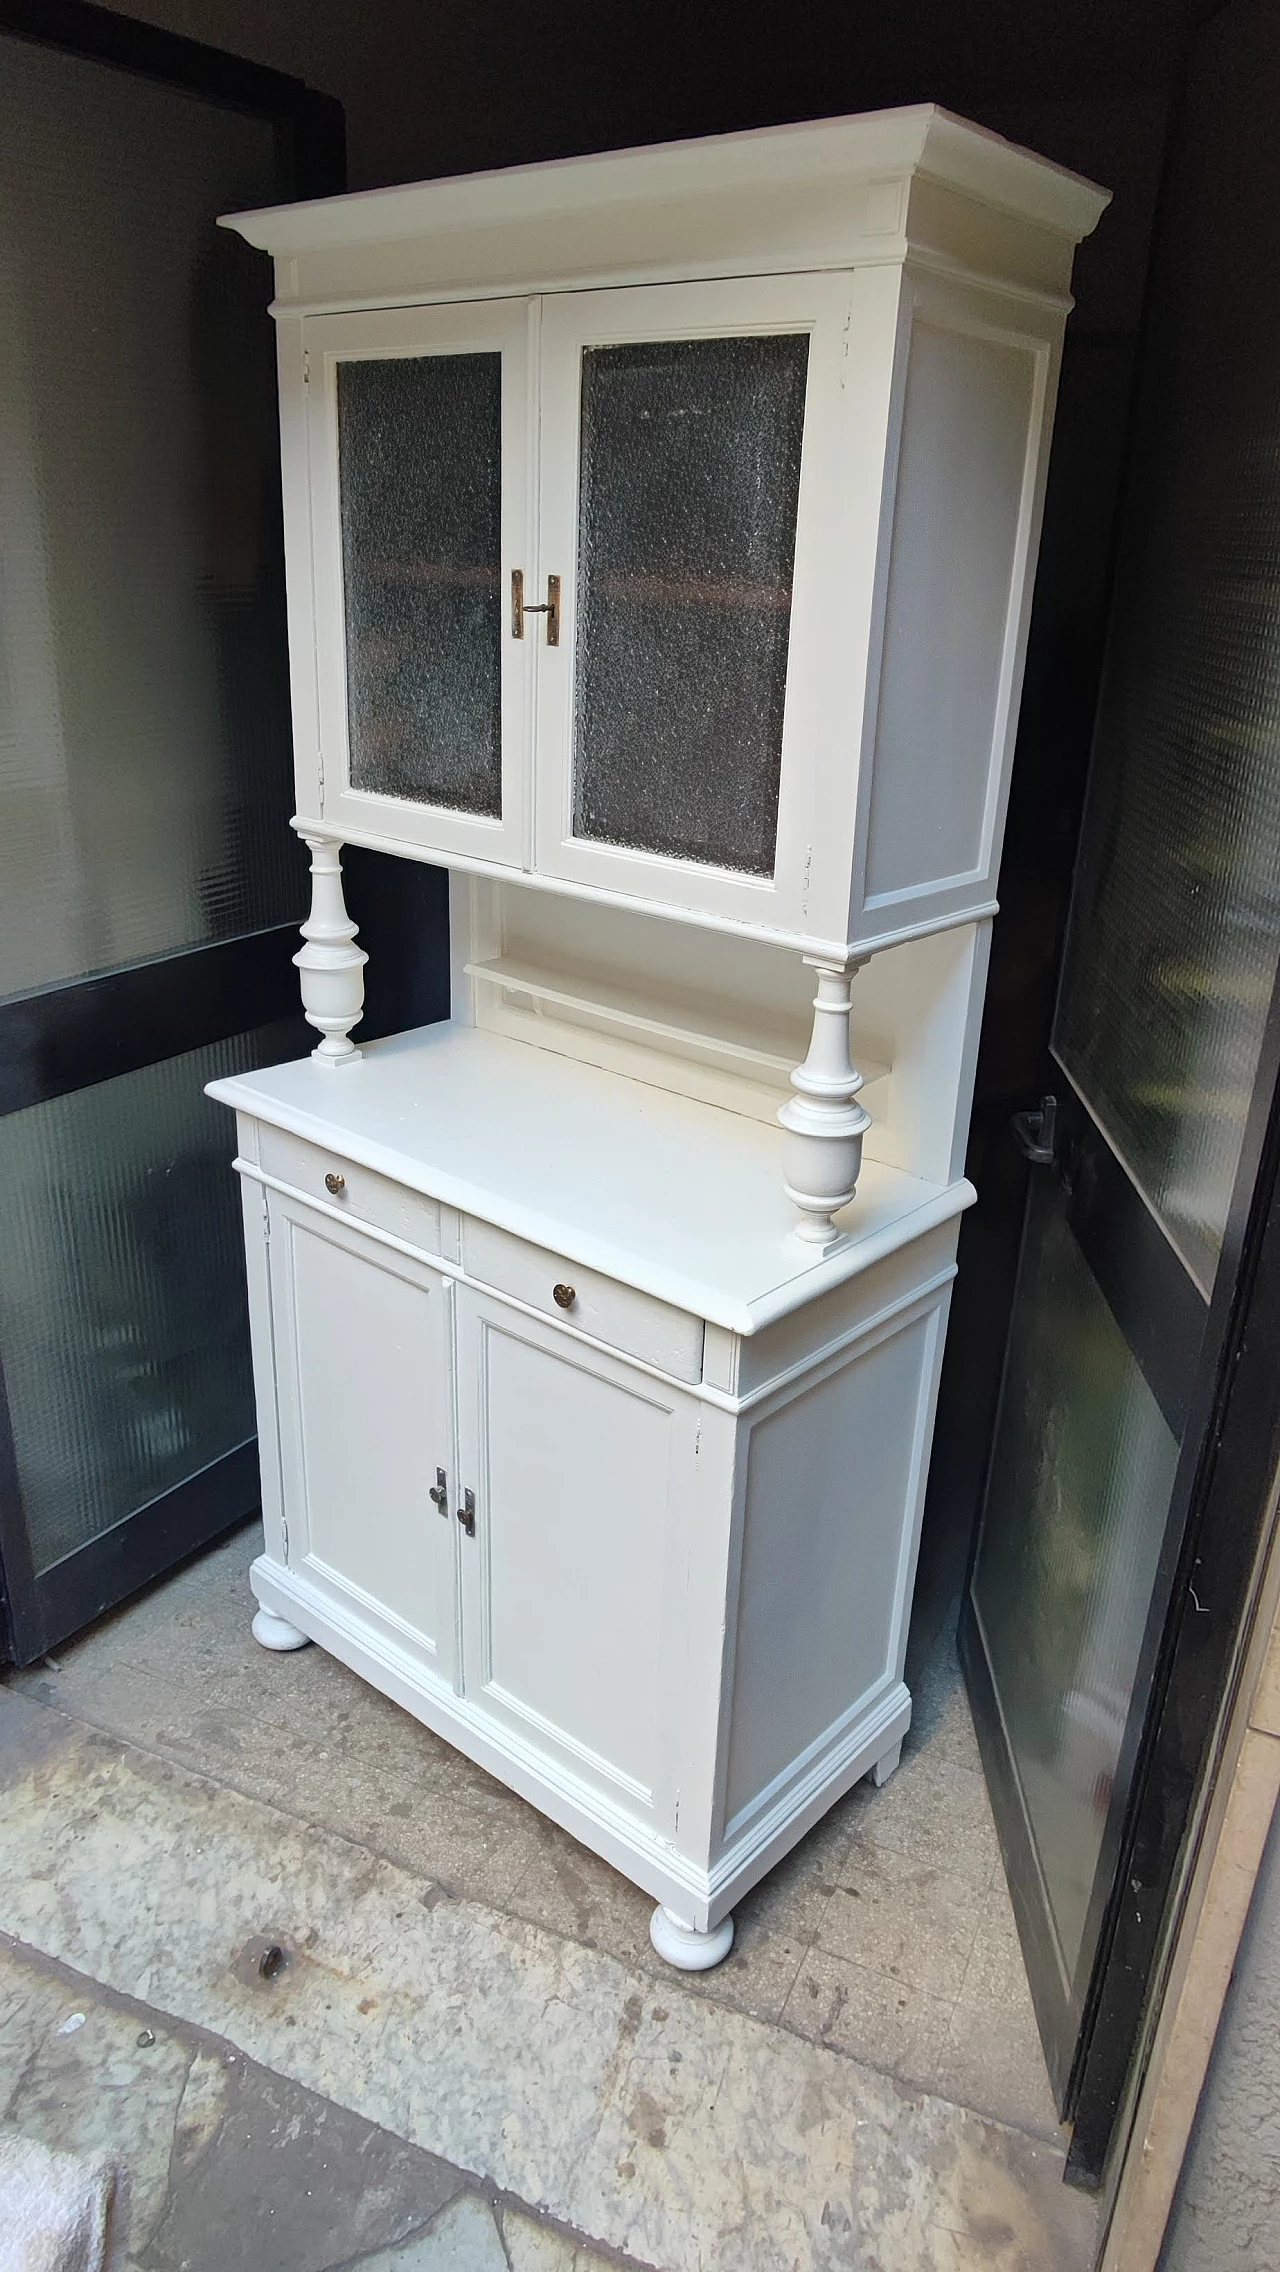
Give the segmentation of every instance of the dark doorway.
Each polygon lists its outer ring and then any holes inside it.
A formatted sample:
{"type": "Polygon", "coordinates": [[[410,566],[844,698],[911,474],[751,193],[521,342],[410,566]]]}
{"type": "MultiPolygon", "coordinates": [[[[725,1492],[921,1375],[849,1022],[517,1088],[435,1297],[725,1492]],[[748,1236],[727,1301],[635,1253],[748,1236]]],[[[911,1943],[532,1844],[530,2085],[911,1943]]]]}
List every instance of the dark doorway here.
{"type": "MultiPolygon", "coordinates": [[[[1274,129],[1280,74],[1275,12],[1251,3],[1228,7],[1198,40],[1171,148],[1149,297],[1105,671],[1042,1105],[1017,1116],[1010,1139],[1029,1163],[1019,1266],[985,1501],[961,1629],[962,1650],[1047,2058],[1063,2114],[1076,2119],[1075,2175],[1098,2179],[1148,1981],[1131,1966],[1127,1998],[1106,1990],[1136,1831],[1182,1613],[1198,1597],[1186,1540],[1205,1512],[1209,1450],[1265,1214],[1266,1143],[1276,1071],[1267,1028],[1280,948],[1280,176],[1274,129]]],[[[1186,1819],[1167,1814],[1160,1844],[1166,1894],[1186,1819]]],[[[1149,1872],[1140,1885],[1150,1918],[1162,1897],[1149,1872]]],[[[1183,1726],[1184,1802],[1195,1777],[1183,1726]]]]}

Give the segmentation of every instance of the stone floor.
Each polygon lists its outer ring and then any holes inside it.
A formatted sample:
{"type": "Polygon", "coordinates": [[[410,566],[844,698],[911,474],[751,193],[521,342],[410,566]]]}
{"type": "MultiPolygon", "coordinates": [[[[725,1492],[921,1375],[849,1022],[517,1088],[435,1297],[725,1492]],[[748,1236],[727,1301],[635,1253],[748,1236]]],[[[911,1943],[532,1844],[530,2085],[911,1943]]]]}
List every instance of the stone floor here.
{"type": "Polygon", "coordinates": [[[119,2109],[148,2107],[129,2257],[147,2272],[320,2272],[349,2264],[552,2272],[604,2258],[679,2272],[818,2272],[853,2265],[884,2272],[1084,2272],[1092,2253],[1091,2205],[1061,2186],[1062,2154],[945,1609],[917,1614],[909,1672],[917,1713],[901,1769],[881,1793],[859,1785],[738,1910],[734,1955],[711,1975],[674,1976],[649,1948],[647,1898],[317,1649],[273,1657],[250,1641],[245,1573],[258,1541],[246,1531],[114,1615],[46,1665],[10,1677],[0,1728],[0,1923],[15,1939],[0,1993],[32,2020],[0,2018],[2,2119],[57,2141],[117,2137],[124,2162],[142,2152],[119,2109]],[[269,1981],[255,1967],[269,1939],[285,1953],[269,1981]]]}

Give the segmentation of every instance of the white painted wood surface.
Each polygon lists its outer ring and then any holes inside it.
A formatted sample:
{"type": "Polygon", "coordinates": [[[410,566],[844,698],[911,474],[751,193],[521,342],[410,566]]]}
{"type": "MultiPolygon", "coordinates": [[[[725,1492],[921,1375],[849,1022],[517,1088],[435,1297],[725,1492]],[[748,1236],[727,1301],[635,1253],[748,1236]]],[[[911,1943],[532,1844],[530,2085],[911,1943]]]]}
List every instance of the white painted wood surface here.
{"type": "MultiPolygon", "coordinates": [[[[867,1269],[906,1242],[958,1217],[975,1196],[964,1178],[938,1184],[868,1159],[847,1217],[848,1243],[819,1261],[792,1237],[792,1211],[781,1186],[778,1130],[595,1067],[575,1063],[493,1034],[447,1022],[365,1046],[359,1068],[337,1081],[309,1059],[216,1081],[208,1093],[255,1121],[305,1140],[337,1171],[353,1163],[561,1257],[737,1333],[751,1334],[867,1269]]],[[[349,1193],[328,1203],[350,1215],[357,1185],[351,1178],[349,1193]]],[[[323,1180],[320,1157],[307,1173],[323,1180]]]]}

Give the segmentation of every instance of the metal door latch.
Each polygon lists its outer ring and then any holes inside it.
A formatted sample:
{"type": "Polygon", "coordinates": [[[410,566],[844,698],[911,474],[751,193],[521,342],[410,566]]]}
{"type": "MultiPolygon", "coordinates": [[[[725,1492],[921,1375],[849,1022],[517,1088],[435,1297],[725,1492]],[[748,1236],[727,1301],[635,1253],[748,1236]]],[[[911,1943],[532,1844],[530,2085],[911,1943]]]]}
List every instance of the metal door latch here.
{"type": "Polygon", "coordinates": [[[545,603],[526,603],[524,599],[524,578],[522,570],[516,569],[511,574],[511,632],[514,639],[524,639],[524,617],[533,614],[543,614],[547,617],[546,642],[549,647],[559,646],[561,593],[561,578],[557,575],[549,575],[547,579],[547,599],[545,603]]]}
{"type": "Polygon", "coordinates": [[[1011,1127],[1015,1140],[1026,1159],[1035,1165],[1051,1165],[1055,1159],[1055,1144],[1057,1101],[1054,1095],[1044,1095],[1037,1109],[1020,1111],[1012,1116],[1011,1127]]]}
{"type": "Polygon", "coordinates": [[[457,1511],[457,1519],[469,1537],[474,1537],[476,1526],[476,1505],[474,1492],[468,1488],[463,1495],[463,1504],[457,1511]]]}
{"type": "Polygon", "coordinates": [[[429,1487],[428,1495],[441,1515],[447,1517],[448,1509],[448,1492],[446,1471],[441,1467],[437,1467],[435,1487],[429,1487]]]}

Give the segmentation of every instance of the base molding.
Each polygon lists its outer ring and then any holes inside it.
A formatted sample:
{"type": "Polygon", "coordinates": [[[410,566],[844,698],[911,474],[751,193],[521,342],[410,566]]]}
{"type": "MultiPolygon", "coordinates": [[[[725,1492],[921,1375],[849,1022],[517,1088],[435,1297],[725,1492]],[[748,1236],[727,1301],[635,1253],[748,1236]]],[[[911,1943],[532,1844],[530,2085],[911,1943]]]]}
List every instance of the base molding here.
{"type": "Polygon", "coordinates": [[[786,1854],[845,1792],[901,1741],[912,1716],[909,1691],[899,1682],[817,1758],[774,1805],[755,1818],[707,1867],[632,1819],[455,1693],[357,1614],[339,1609],[303,1578],[263,1555],[252,1564],[249,1583],[262,1609],[324,1649],[542,1812],[669,1910],[681,1927],[705,1937],[726,1919],[738,1900],[786,1854]]]}

